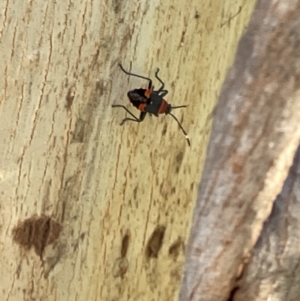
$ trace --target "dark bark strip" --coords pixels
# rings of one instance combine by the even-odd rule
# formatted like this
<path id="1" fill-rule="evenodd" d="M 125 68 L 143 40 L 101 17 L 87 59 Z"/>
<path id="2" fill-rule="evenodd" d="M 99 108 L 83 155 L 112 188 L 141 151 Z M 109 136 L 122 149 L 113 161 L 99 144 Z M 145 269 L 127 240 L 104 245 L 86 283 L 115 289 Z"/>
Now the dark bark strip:
<path id="1" fill-rule="evenodd" d="M 261 232 L 264 222 L 270 214 L 274 200 L 281 190 L 299 143 L 300 129 L 300 1 L 283 1 L 262 0 L 258 2 L 247 32 L 240 42 L 234 64 L 227 76 L 215 112 L 214 121 L 208 153 L 192 224 L 192 228 L 187 250 L 187 257 L 180 297 L 182 301 L 192 300 L 219 301 L 228 300 L 231 292 Z"/>
<path id="2" fill-rule="evenodd" d="M 253 251 L 252 257 L 239 283 L 240 288 L 237 292 L 233 301 L 249 301 L 268 300 L 268 296 L 273 296 L 275 300 L 294 301 L 300 300 L 300 289 L 299 285 L 300 279 L 300 251 L 299 247 L 300 243 L 300 146 L 295 157 L 294 162 L 290 170 L 281 192 L 275 200 L 272 211 L 268 219 L 265 223 L 260 237 Z"/>

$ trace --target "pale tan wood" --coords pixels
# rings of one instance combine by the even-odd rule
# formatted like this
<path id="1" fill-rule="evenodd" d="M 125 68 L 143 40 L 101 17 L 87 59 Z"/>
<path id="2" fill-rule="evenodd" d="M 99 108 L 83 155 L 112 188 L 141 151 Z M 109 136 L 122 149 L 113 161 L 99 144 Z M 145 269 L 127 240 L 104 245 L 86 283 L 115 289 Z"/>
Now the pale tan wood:
<path id="1" fill-rule="evenodd" d="M 148 300 L 175 300 L 178 294 L 186 237 L 195 200 L 211 124 L 211 114 L 226 72 L 232 61 L 238 40 L 246 26 L 255 1 L 192 0 L 188 4 L 183 1 L 22 1 L 13 0 L 0 2 L 0 135 L 1 139 L 0 158 L 0 229 L 1 233 L 0 256 L 1 263 L 0 290 L 1 300 Z M 189 149 L 177 125 L 169 116 L 149 117 L 141 124 L 127 124 L 120 128 L 119 123 L 125 115 L 123 111 L 110 108 L 113 103 L 127 104 L 126 90 L 145 85 L 143 81 L 129 78 L 119 70 L 117 64 L 121 60 L 126 69 L 149 76 L 159 67 L 169 93 L 166 98 L 173 105 L 188 104 L 188 109 L 177 110 L 176 114 L 189 134 L 192 145 Z M 52 217 L 63 228 L 54 244 L 46 246 L 47 238 L 53 229 L 46 218 L 40 237 L 45 247 L 41 259 L 32 248 L 28 251 L 13 240 L 13 229 L 26 219 L 42 216 Z M 33 239 L 37 232 L 30 226 L 26 235 Z"/>
<path id="2" fill-rule="evenodd" d="M 179 300 L 208 301 L 268 301 L 279 300 L 292 301 L 299 300 L 299 236 L 297 232 L 300 216 L 298 200 L 300 198 L 298 186 L 287 193 L 288 185 L 299 185 L 297 161 L 288 178 L 286 186 L 282 189 L 300 142 L 300 0 L 289 1 L 259 0 L 248 28 L 239 45 L 234 64 L 226 78 L 215 113 L 207 157 L 192 224 L 191 236 L 189 242 L 183 282 Z M 270 213 L 277 194 L 281 194 L 275 204 L 276 213 Z"/>

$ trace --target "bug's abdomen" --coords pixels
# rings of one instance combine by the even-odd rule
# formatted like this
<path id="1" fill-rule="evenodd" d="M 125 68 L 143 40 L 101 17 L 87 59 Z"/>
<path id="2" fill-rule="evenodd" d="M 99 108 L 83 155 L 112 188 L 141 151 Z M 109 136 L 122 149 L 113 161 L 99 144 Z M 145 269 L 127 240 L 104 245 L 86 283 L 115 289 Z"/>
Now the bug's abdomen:
<path id="1" fill-rule="evenodd" d="M 144 89 L 134 89 L 136 90 L 129 91 L 127 94 L 128 97 L 133 106 L 142 111 L 143 111 L 140 107 L 141 105 L 146 104 L 148 100 L 145 96 L 144 94 L 146 90 Z"/>

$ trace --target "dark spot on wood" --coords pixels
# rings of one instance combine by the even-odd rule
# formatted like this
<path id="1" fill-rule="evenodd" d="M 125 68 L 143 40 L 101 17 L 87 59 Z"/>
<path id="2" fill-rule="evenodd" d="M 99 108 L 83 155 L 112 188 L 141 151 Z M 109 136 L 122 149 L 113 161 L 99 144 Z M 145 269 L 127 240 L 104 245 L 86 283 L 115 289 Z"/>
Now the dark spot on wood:
<path id="1" fill-rule="evenodd" d="M 174 187 L 172 187 L 171 190 L 171 194 L 174 194 L 176 192 L 176 188 Z"/>
<path id="2" fill-rule="evenodd" d="M 44 272 L 44 278 L 47 279 L 49 275 L 49 273 L 53 270 L 56 265 L 60 260 L 65 252 L 65 244 L 57 243 L 55 246 L 55 253 L 51 253 L 51 256 L 47 256 L 45 260 L 46 264 Z"/>
<path id="3" fill-rule="evenodd" d="M 155 178 L 155 185 L 158 186 L 159 184 L 159 180 L 157 176 Z"/>
<path id="4" fill-rule="evenodd" d="M 159 190 L 162 195 L 163 193 L 164 183 L 161 183 L 159 186 Z"/>
<path id="5" fill-rule="evenodd" d="M 73 87 L 70 87 L 68 90 L 67 94 L 65 100 L 66 98 L 66 102 L 65 107 L 67 110 L 70 110 L 73 103 L 75 97 L 75 93 Z"/>
<path id="6" fill-rule="evenodd" d="M 179 173 L 180 168 L 183 161 L 183 159 L 184 155 L 182 151 L 180 151 L 175 158 L 176 161 L 174 165 L 175 165 L 175 172 L 178 173 Z"/>
<path id="7" fill-rule="evenodd" d="M 73 249 L 74 254 L 78 249 L 79 243 L 79 241 L 77 240 L 75 241 L 73 241 L 75 242 L 71 244 L 71 245 Z"/>
<path id="8" fill-rule="evenodd" d="M 182 31 L 182 34 L 180 44 L 183 44 L 184 42 L 185 35 L 185 31 Z"/>
<path id="9" fill-rule="evenodd" d="M 62 226 L 50 217 L 44 215 L 40 216 L 35 215 L 30 218 L 18 223 L 18 225 L 12 230 L 13 240 L 24 248 L 28 250 L 33 247 L 37 255 L 42 259 L 45 248 L 56 240 L 57 240 L 59 236 L 62 229 Z"/>
<path id="10" fill-rule="evenodd" d="M 234 301 L 234 296 L 237 291 L 239 288 L 239 286 L 235 286 L 237 287 L 234 287 L 231 291 L 228 299 L 226 300 L 229 301 Z"/>
<path id="11" fill-rule="evenodd" d="M 127 253 L 130 240 L 130 236 L 129 231 L 123 236 L 122 240 L 121 249 L 121 257 L 123 258 L 125 257 Z"/>
<path id="12" fill-rule="evenodd" d="M 114 13 L 115 12 L 117 14 L 120 12 L 121 6 L 122 1 L 120 0 L 113 0 Z"/>
<path id="13" fill-rule="evenodd" d="M 170 256 L 175 260 L 177 259 L 178 255 L 179 255 L 181 250 L 183 250 L 183 241 L 180 236 L 176 241 L 175 240 L 169 248 L 169 256 Z"/>
<path id="14" fill-rule="evenodd" d="M 163 127 L 162 134 L 162 136 L 165 136 L 167 131 L 167 123 L 165 123 Z"/>
<path id="15" fill-rule="evenodd" d="M 86 121 L 85 121 L 80 118 L 78 118 L 76 122 L 75 127 L 72 138 L 71 143 L 82 143 L 84 140 L 84 135 L 85 131 Z"/>
<path id="16" fill-rule="evenodd" d="M 232 163 L 232 170 L 234 174 L 238 174 L 242 173 L 244 167 L 245 161 L 242 160 L 242 157 L 240 161 L 239 158 L 233 158 L 235 159 Z"/>
<path id="17" fill-rule="evenodd" d="M 174 268 L 170 271 L 170 278 L 172 278 L 175 280 L 173 281 L 179 282 L 181 280 L 182 276 L 182 272 L 181 267 L 178 267 L 178 266 Z"/>
<path id="18" fill-rule="evenodd" d="M 161 50 L 162 49 L 158 48 L 157 51 L 156 57 L 159 58 Z"/>
<path id="19" fill-rule="evenodd" d="M 123 278 L 123 276 L 127 273 L 128 267 L 128 262 L 127 258 L 117 258 L 114 264 L 113 271 L 113 275 L 116 279 L 116 277 L 120 277 Z"/>
<path id="20" fill-rule="evenodd" d="M 195 11 L 194 19 L 195 17 L 195 19 L 199 19 L 200 17 L 200 15 L 198 11 Z"/>
<path id="21" fill-rule="evenodd" d="M 139 187 L 136 186 L 133 191 L 134 198 L 136 201 L 137 195 L 137 188 Z"/>
<path id="22" fill-rule="evenodd" d="M 79 237 L 81 241 L 83 241 L 85 237 L 85 233 L 81 233 L 80 237 Z"/>
<path id="23" fill-rule="evenodd" d="M 203 252 L 201 248 L 197 247 L 193 249 L 195 250 L 192 252 L 196 255 L 200 256 Z"/>
<path id="24" fill-rule="evenodd" d="M 92 66 L 97 66 L 98 64 L 97 65 L 98 61 L 100 52 L 100 48 L 98 47 L 95 54 L 92 56 Z"/>
<path id="25" fill-rule="evenodd" d="M 158 254 L 162 246 L 165 233 L 166 227 L 162 225 L 163 226 L 157 226 L 156 228 L 149 239 L 149 240 L 146 247 L 146 256 L 149 258 L 157 258 L 158 256 Z"/>
<path id="26" fill-rule="evenodd" d="M 99 97 L 103 96 L 103 95 L 105 91 L 105 81 L 101 80 L 100 80 L 96 82 L 97 96 Z"/>

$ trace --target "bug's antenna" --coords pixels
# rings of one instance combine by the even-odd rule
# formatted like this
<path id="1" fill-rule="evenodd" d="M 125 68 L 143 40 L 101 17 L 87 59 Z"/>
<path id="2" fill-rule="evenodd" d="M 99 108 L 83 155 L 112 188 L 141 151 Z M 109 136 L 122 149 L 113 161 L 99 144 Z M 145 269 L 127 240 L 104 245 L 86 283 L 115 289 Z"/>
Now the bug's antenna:
<path id="1" fill-rule="evenodd" d="M 170 115 L 176 120 L 178 124 L 185 136 L 187 140 L 188 145 L 190 146 L 190 141 L 188 136 L 186 132 L 179 121 L 178 120 L 172 113 L 169 113 L 169 115 Z M 172 108 L 174 108 L 173 106 Z"/>
<path id="2" fill-rule="evenodd" d="M 125 70 L 121 64 L 119 64 L 119 66 L 121 69 L 125 74 L 137 77 L 150 81 L 152 84 L 152 80 L 149 78 L 139 75 L 132 73 L 129 72 Z"/>
<path id="3" fill-rule="evenodd" d="M 180 106 L 172 106 L 172 109 L 183 108 L 183 107 L 187 107 L 187 105 L 182 105 Z"/>

